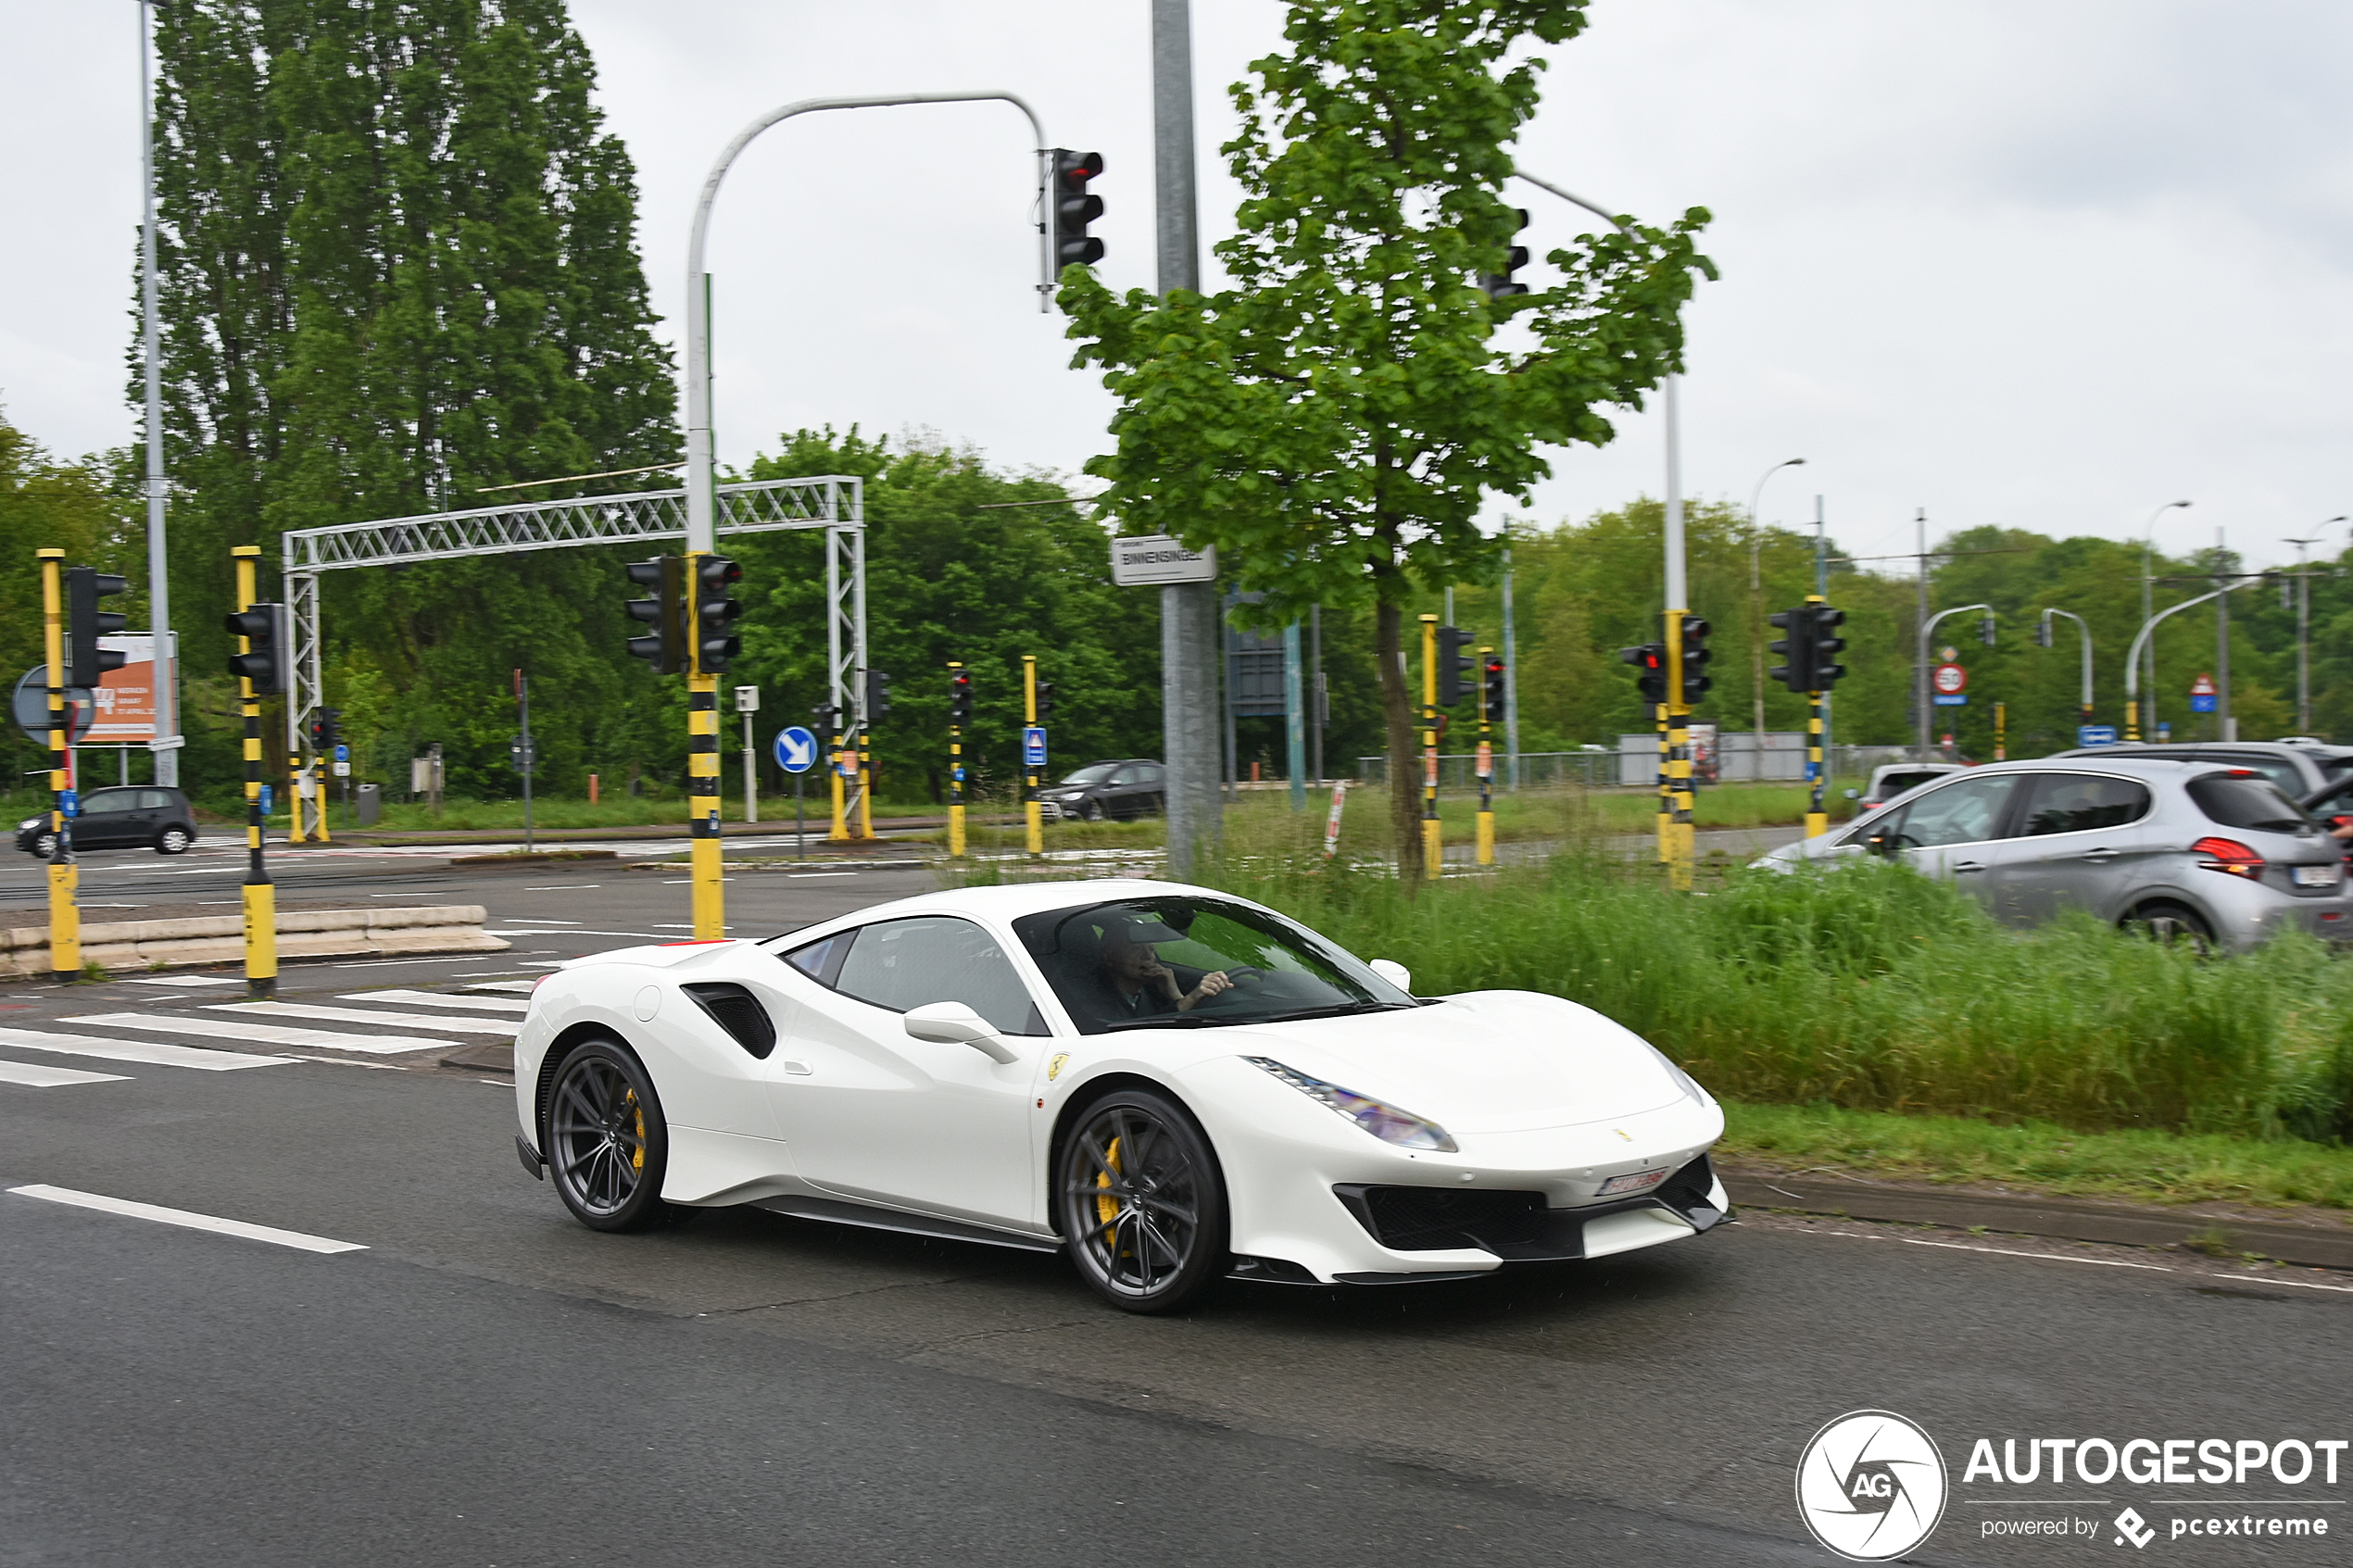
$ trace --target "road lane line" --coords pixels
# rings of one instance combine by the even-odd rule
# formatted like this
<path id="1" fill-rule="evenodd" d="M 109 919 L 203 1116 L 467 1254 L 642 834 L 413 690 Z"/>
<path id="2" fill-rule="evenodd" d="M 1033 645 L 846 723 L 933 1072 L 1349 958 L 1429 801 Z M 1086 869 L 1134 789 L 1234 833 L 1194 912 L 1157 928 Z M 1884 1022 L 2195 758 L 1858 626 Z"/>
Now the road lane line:
<path id="1" fill-rule="evenodd" d="M 530 1002 L 498 997 L 457 995 L 406 989 L 387 989 L 382 991 L 345 994 L 339 999 L 349 1001 L 393 1002 L 455 1010 L 487 1010 L 497 1012 L 510 1012 L 520 1015 L 528 1011 Z"/>
<path id="2" fill-rule="evenodd" d="M 319 1029 L 277 1026 L 248 1020 L 232 1020 L 187 1015 L 170 1017 L 133 1013 L 69 1016 L 61 1022 L 147 1029 L 233 1039 L 276 1046 L 342 1050 L 368 1054 L 390 1054 L 417 1050 L 452 1048 L 458 1042 L 448 1039 L 394 1035 L 351 1035 Z"/>
<path id="3" fill-rule="evenodd" d="M 13 1195 L 263 1242 L 321 1254 L 333 1254 L 369 1249 L 364 1246 L 283 1229 L 43 1185 L 31 1185 L 7 1189 Z"/>
<path id="4" fill-rule="evenodd" d="M 240 977 L 225 977 L 193 975 L 161 977 L 132 977 L 128 983 L 172 987 L 193 987 L 228 985 L 242 985 L 246 983 Z"/>
<path id="5" fill-rule="evenodd" d="M 2339 1286 L 2264 1276 L 2252 1276 L 2230 1274 L 2217 1274 L 2217 1278 L 2262 1284 L 2287 1286 L 2343 1293 L 2353 1293 L 2353 1286 Z"/>
<path id="6" fill-rule="evenodd" d="M 335 1007 L 317 1004 L 268 1001 L 252 1001 L 222 1004 L 205 1004 L 205 1010 L 247 1017 L 312 1019 L 337 1023 L 383 1024 L 460 1034 L 486 1034 L 511 1036 L 520 1028 L 520 1021 L 482 1017 L 434 1016 L 419 1013 Z"/>
<path id="7" fill-rule="evenodd" d="M 143 1041 L 129 1041 L 0 1027 L 0 1044 L 115 1060 L 220 1072 L 292 1063 L 296 1059 Z"/>
<path id="8" fill-rule="evenodd" d="M 535 990 L 537 981 L 515 980 L 481 981 L 467 987 L 467 991 L 482 991 L 529 994 Z"/>
<path id="9" fill-rule="evenodd" d="M 28 1087 L 44 1088 L 105 1082 L 127 1082 L 132 1080 L 124 1075 L 93 1073 L 42 1064 L 0 1060 L 0 1082 Z"/>

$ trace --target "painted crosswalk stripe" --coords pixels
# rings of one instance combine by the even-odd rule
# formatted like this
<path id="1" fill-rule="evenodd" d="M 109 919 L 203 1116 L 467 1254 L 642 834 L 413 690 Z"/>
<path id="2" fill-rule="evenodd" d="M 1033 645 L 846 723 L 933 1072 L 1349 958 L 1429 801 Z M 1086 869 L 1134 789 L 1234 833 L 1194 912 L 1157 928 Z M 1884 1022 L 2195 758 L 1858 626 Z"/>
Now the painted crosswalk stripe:
<path id="1" fill-rule="evenodd" d="M 469 992 L 495 992 L 530 994 L 535 989 L 537 982 L 526 980 L 510 980 L 506 981 L 486 981 L 472 985 L 465 988 Z"/>
<path id="2" fill-rule="evenodd" d="M 151 1015 L 133 1012 L 73 1016 L 59 1021 L 67 1023 L 120 1027 L 220 1037 L 271 1046 L 340 1050 L 366 1054 L 394 1054 L 413 1050 L 447 1049 L 456 1043 L 450 1039 L 393 1035 L 353 1035 L 316 1029 L 272 1025 L 251 1020 L 230 1020 L 191 1015 Z"/>
<path id="3" fill-rule="evenodd" d="M 340 1000 L 377 1003 L 396 1003 L 461 1010 L 472 1010 L 523 1014 L 529 1010 L 530 1002 L 498 997 L 462 996 L 407 989 L 387 989 L 379 991 L 344 994 Z"/>
<path id="4" fill-rule="evenodd" d="M 365 1246 L 270 1226 L 43 1185 L 29 1185 L 7 1189 L 13 1195 L 263 1242 L 321 1254 L 336 1254 L 368 1249 Z"/>
<path id="5" fill-rule="evenodd" d="M 236 1014 L 244 1017 L 304 1018 L 341 1023 L 384 1024 L 460 1034 L 487 1034 L 511 1036 L 520 1027 L 520 1020 L 433 1015 L 399 1011 L 354 1009 L 316 1004 L 267 1001 L 208 1004 L 206 1010 Z"/>
<path id="6" fill-rule="evenodd" d="M 259 1055 L 155 1042 L 113 1039 L 0 1027 L 0 1046 L 19 1047 L 107 1060 L 218 1072 L 295 1063 L 296 1058 Z"/>
<path id="7" fill-rule="evenodd" d="M 170 987 L 200 987 L 228 985 L 243 985 L 246 982 L 241 977 L 222 977 L 196 975 L 130 977 L 129 983 Z"/>
<path id="8" fill-rule="evenodd" d="M 0 1060 L 0 1083 L 40 1088 L 105 1082 L 132 1082 L 125 1075 L 93 1073 L 42 1064 Z"/>

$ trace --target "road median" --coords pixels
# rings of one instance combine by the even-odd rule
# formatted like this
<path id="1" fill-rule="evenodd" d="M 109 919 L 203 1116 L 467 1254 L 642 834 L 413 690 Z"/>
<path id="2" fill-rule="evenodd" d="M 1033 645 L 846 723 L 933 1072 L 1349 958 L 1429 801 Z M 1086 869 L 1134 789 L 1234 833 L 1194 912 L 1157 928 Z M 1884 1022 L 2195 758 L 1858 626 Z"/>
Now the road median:
<path id="1" fill-rule="evenodd" d="M 478 904 L 357 909 L 297 909 L 279 911 L 276 922 L 278 957 L 284 960 L 333 957 L 412 955 L 505 951 L 512 945 L 483 932 L 486 909 Z M 113 973 L 239 962 L 244 958 L 243 922 L 239 915 L 166 920 L 84 922 L 81 933 L 82 961 Z M 50 934 L 45 926 L 0 929 L 0 977 L 50 977 Z"/>

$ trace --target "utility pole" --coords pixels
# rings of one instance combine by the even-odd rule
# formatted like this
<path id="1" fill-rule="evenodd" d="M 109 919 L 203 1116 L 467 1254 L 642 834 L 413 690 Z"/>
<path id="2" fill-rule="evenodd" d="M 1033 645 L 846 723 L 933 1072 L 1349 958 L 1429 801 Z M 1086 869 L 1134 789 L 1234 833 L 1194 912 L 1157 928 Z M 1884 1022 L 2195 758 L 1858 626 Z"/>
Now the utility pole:
<path id="1" fill-rule="evenodd" d="M 1817 706 L 1819 721 L 1819 745 L 1823 757 L 1821 776 L 1818 781 L 1814 815 L 1821 815 L 1822 790 L 1831 775 L 1835 773 L 1835 757 L 1833 740 L 1833 694 L 1827 690 L 1821 693 Z M 1824 497 L 1818 493 L 1815 501 L 1815 552 L 1816 598 L 1827 604 L 1828 569 Z"/>
<path id="2" fill-rule="evenodd" d="M 2153 532 L 2158 521 L 2167 510 L 2190 508 L 2192 502 L 2185 499 L 2164 504 L 2152 512 L 2144 530 L 2144 571 L 2142 575 L 2142 623 L 2145 626 L 2154 620 L 2153 589 L 2155 578 L 2153 569 Z M 2145 719 L 2148 735 L 2153 739 L 2156 734 L 2155 714 L 2156 659 L 2153 640 L 2146 649 L 2146 684 L 2150 695 L 2144 712 L 2143 705 L 2128 703 L 2126 740 L 2140 741 Z"/>
<path id="3" fill-rule="evenodd" d="M 535 758 L 529 721 L 527 677 L 520 668 L 513 671 L 513 681 L 518 707 L 519 732 L 516 762 L 522 780 L 525 852 L 530 853 L 535 849 L 533 780 Z"/>
<path id="4" fill-rule="evenodd" d="M 1419 617 L 1421 626 L 1424 746 L 1423 815 L 1424 877 L 1434 883 L 1442 876 L 1442 838 L 1438 804 L 1438 673 L 1437 637 L 1439 616 L 1425 613 Z"/>
<path id="5" fill-rule="evenodd" d="M 1504 686 L 1504 714 L 1506 747 L 1510 761 L 1510 788 L 1518 790 L 1522 784 L 1516 689 L 1516 657 L 1513 598 L 1513 572 L 1507 524 L 1506 540 L 1503 553 L 1502 613 Z"/>
<path id="6" fill-rule="evenodd" d="M 1931 760 L 1931 707 L 1929 696 L 1927 638 L 1930 623 L 1929 560 L 1925 508 L 1918 509 L 1916 521 L 1918 550 L 1918 624 L 1920 628 L 1915 675 L 1915 700 L 1918 722 L 1917 761 Z"/>
<path id="7" fill-rule="evenodd" d="M 1033 860 L 1042 856 L 1042 811 L 1038 795 L 1040 780 L 1039 769 L 1028 762 L 1028 738 L 1026 733 L 1024 803 L 1026 853 Z M 1026 729 L 1036 729 L 1039 721 L 1037 679 L 1037 661 L 1035 656 L 1024 656 L 1022 659 Z"/>
<path id="8" fill-rule="evenodd" d="M 1670 373 L 1663 381 L 1663 408 L 1666 428 L 1665 577 L 1666 608 L 1663 618 L 1666 644 L 1667 698 L 1666 718 L 1667 812 L 1662 822 L 1662 857 L 1668 866 L 1669 884 L 1675 891 L 1688 891 L 1692 885 L 1694 840 L 1692 822 L 1692 772 L 1689 729 L 1690 702 L 1685 666 L 1686 622 L 1690 618 L 1685 565 L 1685 521 L 1680 480 L 1680 447 L 1679 375 Z"/>
<path id="9" fill-rule="evenodd" d="M 143 0 L 140 7 L 143 187 L 142 292 L 149 619 L 154 643 L 153 667 L 156 734 L 150 743 L 155 782 L 164 787 L 179 786 L 178 751 L 183 745 L 179 726 L 177 659 L 170 628 L 166 514 L 167 480 L 164 469 L 161 398 L 156 185 L 154 169 L 153 94 L 149 62 L 151 0 Z"/>
<path id="10" fill-rule="evenodd" d="M 1767 739 L 1765 685 L 1765 613 L 1761 582 L 1761 493 L 1769 478 L 1785 467 L 1803 466 L 1806 459 L 1800 458 L 1779 462 L 1761 475 L 1754 489 L 1748 521 L 1751 563 L 1750 608 L 1753 674 L 1753 714 L 1755 747 L 1752 777 L 1755 782 L 1763 783 Z"/>
<path id="11" fill-rule="evenodd" d="M 1214 846 L 1221 834 L 1223 804 L 1220 798 L 1217 679 L 1220 620 L 1215 583 L 1164 584 L 1162 596 L 1164 742 L 1169 875 L 1179 881 L 1191 876 L 1197 848 Z M 1198 231 L 1189 0 L 1151 0 L 1158 291 L 1164 298 L 1176 290 L 1199 291 Z"/>
<path id="12" fill-rule="evenodd" d="M 242 891 L 246 985 L 249 997 L 264 999 L 274 993 L 278 971 L 275 934 L 274 887 L 265 863 L 259 695 L 250 672 L 239 674 L 243 735 L 248 864 Z M 248 545 L 233 547 L 238 616 L 231 618 L 233 626 L 255 608 L 256 574 L 260 546 Z M 273 633 L 266 645 L 278 659 L 289 659 L 291 652 Z M 247 657 L 256 651 L 253 638 L 241 630 L 238 636 L 238 654 Z M 282 691 L 283 682 L 274 676 L 269 684 Z"/>
<path id="13" fill-rule="evenodd" d="M 67 704 L 66 633 L 62 549 L 46 548 L 36 551 L 43 588 L 48 746 L 51 753 L 49 785 L 52 794 L 51 830 L 54 841 L 46 873 L 53 977 L 63 983 L 79 978 L 81 969 L 78 869 L 72 847 L 72 831 L 77 809 L 70 731 L 72 721 Z"/>
<path id="14" fill-rule="evenodd" d="M 2299 734 L 2309 734 L 2311 728 L 2309 657 L 2309 579 L 2307 554 L 2309 546 L 2322 542 L 2319 537 L 2283 540 L 2297 547 L 2297 729 Z M 2331 524 L 2347 521 L 2344 516 L 2328 520 Z"/>
<path id="15" fill-rule="evenodd" d="M 1313 750 L 1312 770 L 1315 784 L 1320 786 L 1325 780 L 1325 734 L 1328 720 L 1328 697 L 1321 653 L 1320 626 L 1320 604 L 1311 604 L 1309 622 L 1309 650 L 1312 711 L 1314 725 L 1311 734 Z"/>

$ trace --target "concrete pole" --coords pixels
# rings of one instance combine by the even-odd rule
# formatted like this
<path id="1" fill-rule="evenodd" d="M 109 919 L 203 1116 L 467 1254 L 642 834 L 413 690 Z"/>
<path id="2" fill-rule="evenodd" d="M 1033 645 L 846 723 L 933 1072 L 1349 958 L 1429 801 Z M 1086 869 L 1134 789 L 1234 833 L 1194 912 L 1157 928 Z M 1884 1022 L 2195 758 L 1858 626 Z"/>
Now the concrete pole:
<path id="1" fill-rule="evenodd" d="M 1513 596 L 1513 576 L 1510 546 L 1506 542 L 1503 553 L 1502 609 L 1505 697 L 1504 726 L 1510 770 L 1510 786 L 1516 792 L 1522 785 L 1516 684 L 1516 655 Z"/>
<path id="2" fill-rule="evenodd" d="M 164 467 L 161 399 L 156 184 L 154 168 L 153 94 L 149 63 L 151 5 L 143 0 L 140 8 L 143 187 L 142 292 L 146 474 L 147 561 L 151 631 L 154 636 L 155 739 L 151 744 L 155 783 L 167 788 L 179 785 L 178 753 L 182 744 L 177 704 L 178 672 L 170 632 L 166 521 L 167 481 Z"/>
<path id="3" fill-rule="evenodd" d="M 1211 583 L 1167 584 L 1162 590 L 1164 747 L 1167 776 L 1168 873 L 1177 881 L 1191 876 L 1197 848 L 1214 848 L 1222 828 L 1219 769 L 1218 586 Z M 1189 0 L 1151 0 L 1157 286 L 1164 297 L 1175 290 L 1199 291 L 1200 280 Z"/>

